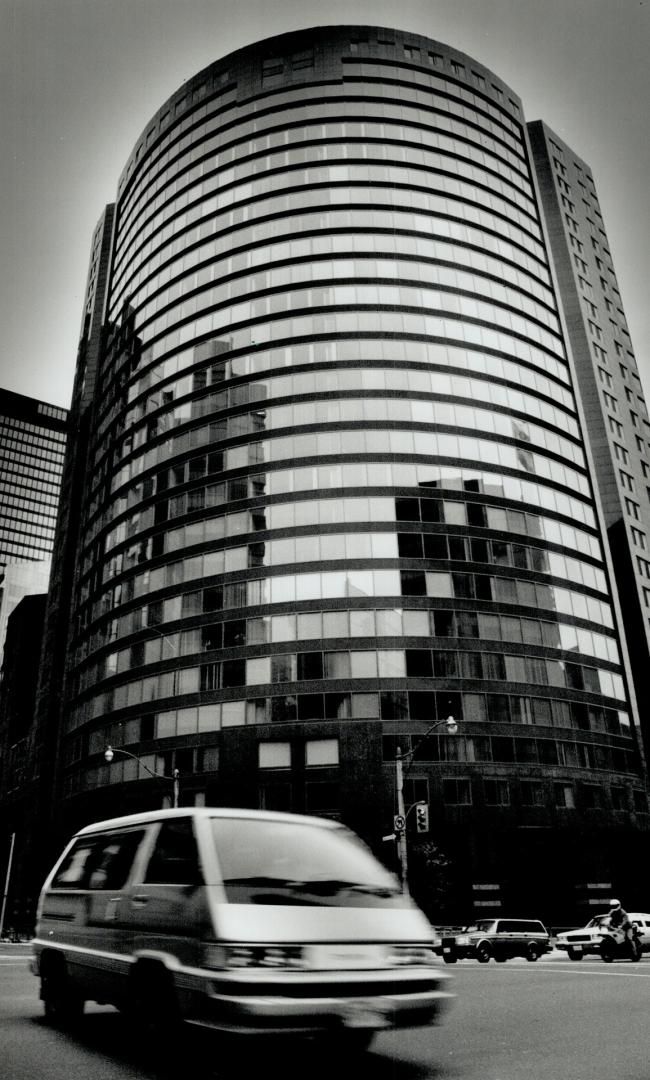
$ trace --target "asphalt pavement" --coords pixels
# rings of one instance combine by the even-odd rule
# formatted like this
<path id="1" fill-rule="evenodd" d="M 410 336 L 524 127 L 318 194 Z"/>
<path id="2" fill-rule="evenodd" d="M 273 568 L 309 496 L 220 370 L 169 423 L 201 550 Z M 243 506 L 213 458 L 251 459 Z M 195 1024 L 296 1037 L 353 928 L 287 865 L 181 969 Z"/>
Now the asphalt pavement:
<path id="1" fill-rule="evenodd" d="M 0 1080 L 178 1080 L 349 1080 L 372 1075 L 372 1080 L 650 1080 L 650 1038 L 648 1034 L 648 1002 L 650 995 L 650 955 L 638 963 L 618 962 L 607 966 L 596 956 L 575 964 L 557 950 L 534 963 L 514 959 L 503 964 L 463 961 L 445 969 L 452 975 L 451 986 L 457 996 L 441 1026 L 379 1034 L 370 1053 L 352 1060 L 333 1060 L 324 1047 L 318 1052 L 293 1040 L 262 1044 L 250 1039 L 232 1046 L 191 1030 L 168 1059 L 153 1062 L 115 1009 L 88 1004 L 79 1028 L 68 1034 L 44 1023 L 36 978 L 28 970 L 29 947 L 22 945 L 0 945 Z"/>

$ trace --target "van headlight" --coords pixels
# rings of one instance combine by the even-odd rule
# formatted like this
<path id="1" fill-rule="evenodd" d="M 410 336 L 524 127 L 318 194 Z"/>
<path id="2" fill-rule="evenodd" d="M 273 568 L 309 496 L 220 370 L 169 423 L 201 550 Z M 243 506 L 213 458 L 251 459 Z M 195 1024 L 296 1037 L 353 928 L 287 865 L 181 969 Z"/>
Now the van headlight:
<path id="1" fill-rule="evenodd" d="M 429 946 L 397 945 L 393 945 L 390 949 L 388 957 L 389 966 L 419 965 L 427 965 L 437 963 L 437 958 L 433 948 Z"/>
<path id="2" fill-rule="evenodd" d="M 273 968 L 295 969 L 305 967 L 304 951 L 301 946 L 253 945 L 238 944 L 234 945 L 208 945 L 203 948 L 203 966 L 219 970 L 228 969 Z"/>

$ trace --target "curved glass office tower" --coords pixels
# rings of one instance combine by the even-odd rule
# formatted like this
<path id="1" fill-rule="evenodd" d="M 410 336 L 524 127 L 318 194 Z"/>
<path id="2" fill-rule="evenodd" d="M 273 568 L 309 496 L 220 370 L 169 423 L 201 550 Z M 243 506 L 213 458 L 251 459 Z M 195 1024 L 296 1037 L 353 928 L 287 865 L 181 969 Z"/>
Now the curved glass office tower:
<path id="1" fill-rule="evenodd" d="M 553 881 L 575 859 L 571 888 L 598 870 L 590 840 L 571 848 L 591 823 L 621 825 L 647 809 L 608 576 L 519 100 L 494 75 L 462 54 L 414 34 L 344 26 L 277 37 L 226 57 L 192 79 L 166 103 L 143 133 L 120 181 L 106 282 L 104 331 L 94 383 L 63 743 L 63 801 L 71 818 L 160 804 L 172 789 L 146 772 L 181 773 L 181 802 L 223 802 L 339 815 L 378 846 L 393 826 L 396 747 L 405 756 L 405 800 L 430 803 L 432 839 L 446 847 L 466 885 L 508 885 L 511 863 L 526 856 Z M 451 716 L 459 723 L 456 736 L 433 723 Z M 102 756 L 108 743 L 117 751 L 109 767 Z"/>

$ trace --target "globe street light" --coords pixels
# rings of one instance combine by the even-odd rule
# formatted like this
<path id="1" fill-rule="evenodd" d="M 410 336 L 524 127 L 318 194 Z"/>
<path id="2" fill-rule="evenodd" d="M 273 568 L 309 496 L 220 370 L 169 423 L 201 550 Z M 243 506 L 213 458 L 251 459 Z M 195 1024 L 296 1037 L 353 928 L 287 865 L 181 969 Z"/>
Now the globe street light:
<path id="1" fill-rule="evenodd" d="M 115 753 L 120 753 L 138 762 L 138 764 L 152 776 L 156 778 L 160 778 L 172 781 L 173 787 L 173 807 L 177 808 L 179 804 L 180 778 L 180 774 L 178 768 L 173 768 L 171 776 L 157 772 L 151 769 L 136 755 L 120 748 L 114 748 L 108 745 L 104 753 L 104 759 L 109 765 L 112 761 Z"/>
<path id="2" fill-rule="evenodd" d="M 432 731 L 441 726 L 445 726 L 448 734 L 456 734 L 458 730 L 458 724 L 452 714 L 447 717 L 436 721 L 429 726 L 415 746 L 409 751 L 402 754 L 399 745 L 396 749 L 395 765 L 396 773 L 397 815 L 399 821 L 395 821 L 395 829 L 398 845 L 398 853 L 401 867 L 402 889 L 404 893 L 408 893 L 408 856 L 406 830 L 406 819 L 413 806 L 423 805 L 423 800 L 413 803 L 409 808 L 405 809 L 403 790 L 403 762 L 411 759 L 420 746 Z"/>

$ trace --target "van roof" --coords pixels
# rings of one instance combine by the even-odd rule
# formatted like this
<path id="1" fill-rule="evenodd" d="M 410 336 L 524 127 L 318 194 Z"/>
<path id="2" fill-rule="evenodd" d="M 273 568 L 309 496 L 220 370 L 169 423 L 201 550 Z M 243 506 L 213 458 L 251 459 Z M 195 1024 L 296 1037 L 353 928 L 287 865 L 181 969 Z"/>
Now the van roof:
<path id="1" fill-rule="evenodd" d="M 306 824 L 316 824 L 322 827 L 336 828 L 341 826 L 339 822 L 328 818 L 289 813 L 241 808 L 207 807 L 179 807 L 181 808 L 153 810 L 104 820 L 92 823 L 78 830 L 75 835 L 79 836 L 120 827 L 186 817 L 195 819 L 212 818 L 240 818 L 263 821 L 273 820 Z"/>

